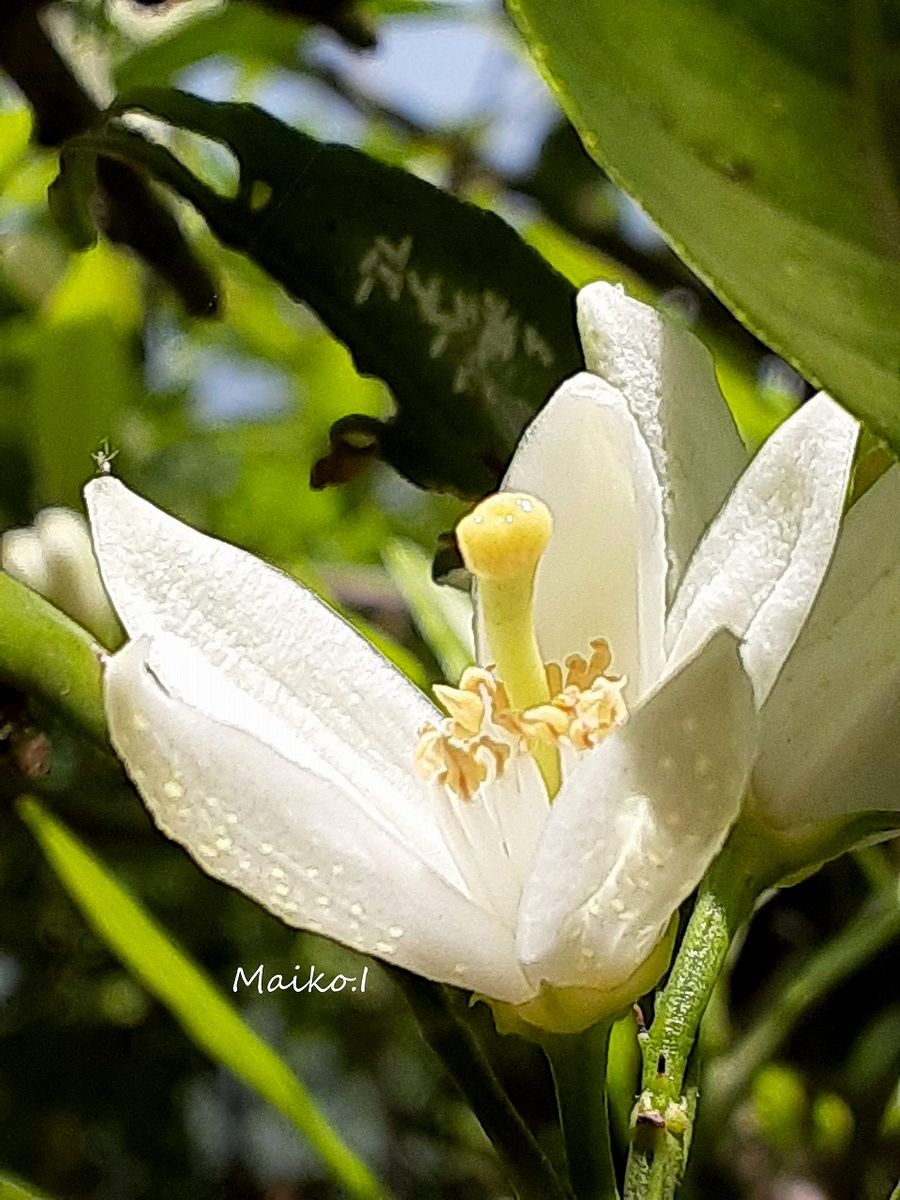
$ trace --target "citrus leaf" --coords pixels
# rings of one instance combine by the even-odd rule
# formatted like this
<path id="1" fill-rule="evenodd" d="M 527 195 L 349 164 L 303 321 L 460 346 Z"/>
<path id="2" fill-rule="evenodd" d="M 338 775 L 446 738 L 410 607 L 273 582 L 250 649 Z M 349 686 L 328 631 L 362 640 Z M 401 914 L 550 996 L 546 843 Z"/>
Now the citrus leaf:
<path id="1" fill-rule="evenodd" d="M 321 144 L 253 106 L 208 102 L 183 93 L 152 89 L 131 94 L 119 107 L 140 110 L 229 146 L 241 169 L 237 196 L 219 196 L 166 150 L 110 120 L 104 129 L 69 142 L 58 187 L 74 186 L 84 172 L 68 169 L 81 154 L 117 158 L 143 170 L 189 199 L 221 241 L 251 257 L 295 297 L 310 305 L 335 335 L 348 346 L 360 371 L 380 377 L 390 386 L 397 404 L 396 418 L 384 424 L 369 417 L 345 417 L 332 429 L 332 453 L 314 471 L 313 483 L 320 486 L 350 478 L 376 455 L 384 458 L 414 482 L 475 497 L 494 489 L 524 427 L 558 384 L 582 366 L 574 319 L 574 289 L 497 216 L 461 201 L 422 180 L 345 146 Z"/>
<path id="2" fill-rule="evenodd" d="M 821 0 L 761 4 L 758 0 L 632 0 L 627 4 L 574 0 L 562 7 L 553 0 L 509 0 L 509 9 L 593 157 L 649 212 L 679 253 L 751 330 L 900 448 L 900 161 L 900 10 L 894 0 L 865 0 L 844 6 Z"/>

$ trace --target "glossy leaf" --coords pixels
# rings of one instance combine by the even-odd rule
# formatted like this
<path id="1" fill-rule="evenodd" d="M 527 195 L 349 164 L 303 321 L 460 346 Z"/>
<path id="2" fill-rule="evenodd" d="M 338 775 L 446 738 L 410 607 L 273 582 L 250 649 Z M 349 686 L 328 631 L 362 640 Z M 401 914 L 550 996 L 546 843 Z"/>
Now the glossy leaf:
<path id="1" fill-rule="evenodd" d="M 302 1084 L 268 1044 L 247 1026 L 235 1008 L 224 998 L 210 979 L 175 945 L 163 929 L 118 882 L 103 864 L 59 821 L 31 797 L 19 801 L 18 811 L 33 833 L 59 879 L 94 930 L 149 991 L 169 1009 L 193 1041 L 218 1062 L 224 1065 L 291 1121 L 315 1149 L 350 1196 L 374 1199 L 383 1195 L 380 1186 L 329 1126 Z"/>
<path id="2" fill-rule="evenodd" d="M 553 0 L 509 0 L 509 8 L 591 153 L 657 222 L 675 248 L 749 328 L 895 444 L 900 447 L 900 322 L 896 319 L 900 280 L 900 56 L 896 6 L 876 2 L 842 6 L 826 0 L 801 0 L 792 4 L 760 4 L 755 0 L 632 0 L 627 4 L 576 0 L 561 7 Z"/>
<path id="3" fill-rule="evenodd" d="M 391 386 L 399 412 L 386 425 L 369 417 L 344 417 L 332 429 L 332 452 L 314 471 L 314 483 L 321 486 L 350 478 L 373 456 L 380 455 L 417 483 L 477 497 L 495 486 L 523 428 L 557 385 L 581 366 L 581 354 L 573 320 L 574 289 L 495 215 L 465 203 L 415 177 L 344 146 L 320 144 L 250 105 L 216 104 L 177 92 L 151 90 L 130 96 L 128 105 L 228 145 L 240 164 L 240 187 L 234 199 L 216 194 L 169 153 L 117 124 L 69 144 L 67 166 L 84 154 L 117 157 L 144 169 L 192 201 L 221 241 L 249 255 L 295 297 L 309 304 L 351 351 L 359 371 L 380 377 Z M 75 187 L 81 172 L 68 170 L 61 179 Z"/>

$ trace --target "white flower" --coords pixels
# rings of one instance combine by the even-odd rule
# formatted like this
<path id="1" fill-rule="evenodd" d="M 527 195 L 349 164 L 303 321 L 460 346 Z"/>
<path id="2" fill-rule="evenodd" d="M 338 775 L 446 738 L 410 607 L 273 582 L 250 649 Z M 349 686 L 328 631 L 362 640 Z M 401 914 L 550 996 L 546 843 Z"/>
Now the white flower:
<path id="1" fill-rule="evenodd" d="M 846 516 L 833 562 L 818 599 L 763 712 L 761 755 L 753 776 L 752 812 L 787 837 L 813 839 L 829 823 L 842 823 L 861 813 L 885 814 L 885 827 L 897 827 L 900 810 L 900 465 L 893 465 L 857 502 Z"/>
<path id="2" fill-rule="evenodd" d="M 61 507 L 51 507 L 39 511 L 31 527 L 6 530 L 0 538 L 0 562 L 4 571 L 40 594 L 106 644 L 116 644 L 121 635 L 101 581 L 86 523 L 81 514 Z"/>
<path id="3" fill-rule="evenodd" d="M 498 664 L 443 692 L 448 719 L 313 595 L 270 567 L 167 516 L 107 476 L 89 483 L 85 496 L 106 588 L 131 640 L 106 666 L 105 691 L 112 741 L 160 828 L 187 848 L 207 872 L 247 893 L 288 922 L 514 1007 L 518 1016 L 551 1029 L 577 1029 L 631 1001 L 655 983 L 666 963 L 673 914 L 698 883 L 738 815 L 758 751 L 758 717 L 812 606 L 836 541 L 857 432 L 856 422 L 825 396 L 816 397 L 776 432 L 735 485 L 746 457 L 703 349 L 692 336 L 611 287 L 596 284 L 580 295 L 581 330 L 589 369 L 563 385 L 523 437 L 503 487 L 517 494 L 489 502 L 459 533 L 479 579 L 476 597 L 482 665 Z M 548 529 L 540 500 L 552 515 L 553 531 L 535 572 Z M 414 752 L 431 783 L 415 775 Z"/>

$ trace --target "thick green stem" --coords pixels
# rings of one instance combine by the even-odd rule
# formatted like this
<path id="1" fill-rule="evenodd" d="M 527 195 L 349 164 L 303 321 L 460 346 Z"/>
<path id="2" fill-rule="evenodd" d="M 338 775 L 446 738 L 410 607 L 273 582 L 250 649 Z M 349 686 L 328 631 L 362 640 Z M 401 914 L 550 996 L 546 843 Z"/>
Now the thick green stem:
<path id="1" fill-rule="evenodd" d="M 658 1001 L 653 1023 L 643 1046 L 643 1090 L 635 1110 L 635 1130 L 626 1177 L 625 1200 L 668 1200 L 673 1197 L 685 1165 L 692 1130 L 694 1098 L 685 1092 L 685 1076 L 701 1021 L 735 934 L 749 915 L 756 898 L 770 880 L 771 863 L 765 863 L 767 844 L 759 845 L 750 829 L 738 827 L 703 881 L 677 957 Z"/>
<path id="2" fill-rule="evenodd" d="M 746 893 L 741 881 L 727 870 L 714 868 L 701 886 L 677 959 L 665 987 L 658 1000 L 655 1017 L 644 1047 L 643 1088 L 650 1093 L 655 1107 L 664 1112 L 667 1103 L 680 1101 L 684 1075 L 702 1018 L 734 934 L 749 914 L 755 896 Z"/>
<path id="3" fill-rule="evenodd" d="M 101 686 L 101 666 L 97 647 L 86 632 L 37 594 L 4 572 L 0 572 L 0 679 L 28 695 L 35 694 L 55 708 L 65 720 L 99 744 L 108 747 Z"/>
<path id="4" fill-rule="evenodd" d="M 388 968 L 390 974 L 404 993 L 417 1020 L 424 1039 L 440 1058 L 482 1126 L 495 1148 L 510 1182 L 519 1200 L 570 1200 L 569 1194 L 495 1075 L 469 1025 L 458 1018 L 451 1005 L 445 988 L 397 968 Z"/>
<path id="5" fill-rule="evenodd" d="M 612 1154 L 607 1096 L 607 1061 L 612 1021 L 595 1026 L 579 1036 L 563 1035 L 547 1039 L 543 1044 L 551 1066 L 567 1153 L 572 1189 L 578 1200 L 619 1200 Z"/>

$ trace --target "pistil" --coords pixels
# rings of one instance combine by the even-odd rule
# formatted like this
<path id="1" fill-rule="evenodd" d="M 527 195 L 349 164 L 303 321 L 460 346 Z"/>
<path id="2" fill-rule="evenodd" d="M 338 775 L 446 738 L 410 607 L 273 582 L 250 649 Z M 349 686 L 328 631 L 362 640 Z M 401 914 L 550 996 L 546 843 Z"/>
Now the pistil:
<path id="1" fill-rule="evenodd" d="M 553 523 L 549 511 L 541 501 L 521 493 L 506 492 L 489 496 L 457 525 L 457 539 L 465 565 L 476 578 L 482 615 L 490 652 L 512 708 L 523 710 L 550 703 L 551 693 L 535 633 L 533 615 L 534 584 L 537 567 L 549 541 Z M 559 789 L 561 780 L 558 751 L 552 745 L 539 745 L 532 752 L 552 801 Z"/>

